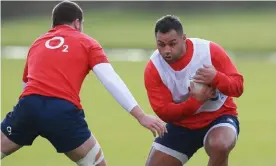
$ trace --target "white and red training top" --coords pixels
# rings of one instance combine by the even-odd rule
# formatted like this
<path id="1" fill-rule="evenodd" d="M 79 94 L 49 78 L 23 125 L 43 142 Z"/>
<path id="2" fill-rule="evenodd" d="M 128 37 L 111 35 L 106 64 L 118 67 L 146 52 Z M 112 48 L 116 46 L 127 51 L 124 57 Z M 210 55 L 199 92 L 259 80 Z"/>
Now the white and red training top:
<path id="1" fill-rule="evenodd" d="M 172 64 L 166 63 L 157 50 L 153 54 L 145 69 L 144 76 L 144 81 L 150 104 L 154 111 L 163 121 L 173 123 L 173 124 L 193 129 L 201 128 L 206 126 L 218 117 L 225 114 L 237 116 L 237 107 L 233 100 L 233 97 L 239 97 L 243 92 L 243 76 L 239 73 L 229 57 L 222 47 L 212 42 L 206 40 L 191 38 L 186 40 L 187 44 L 187 51 L 178 61 Z M 194 98 L 188 95 L 189 79 L 195 74 L 196 70 L 204 65 L 212 65 L 216 68 L 217 73 L 212 83 L 213 87 L 217 88 L 217 99 L 214 101 L 209 101 L 203 104 L 202 104 Z"/>

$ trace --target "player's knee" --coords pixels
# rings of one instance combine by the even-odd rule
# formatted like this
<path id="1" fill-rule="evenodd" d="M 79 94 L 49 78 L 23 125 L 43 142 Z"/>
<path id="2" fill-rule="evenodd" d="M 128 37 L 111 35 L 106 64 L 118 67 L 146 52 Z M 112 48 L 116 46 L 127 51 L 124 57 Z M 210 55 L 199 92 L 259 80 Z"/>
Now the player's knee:
<path id="1" fill-rule="evenodd" d="M 236 142 L 236 134 L 232 129 L 223 127 L 219 127 L 212 130 L 207 137 L 205 144 L 205 148 L 207 152 L 209 155 L 210 156 L 214 155 L 227 156 L 234 147 Z"/>
<path id="2" fill-rule="evenodd" d="M 231 140 L 213 139 L 209 141 L 208 142 L 206 147 L 207 149 L 208 152 L 209 150 L 209 154 L 225 156 L 229 156 L 228 155 L 233 148 L 234 146 L 234 142 Z"/>
<path id="3" fill-rule="evenodd" d="M 96 166 L 100 164 L 104 159 L 104 155 L 101 149 L 99 144 L 97 142 L 94 147 L 88 152 L 86 156 L 77 162 L 77 165 L 80 166 Z M 105 165 L 100 165 L 103 166 Z"/>

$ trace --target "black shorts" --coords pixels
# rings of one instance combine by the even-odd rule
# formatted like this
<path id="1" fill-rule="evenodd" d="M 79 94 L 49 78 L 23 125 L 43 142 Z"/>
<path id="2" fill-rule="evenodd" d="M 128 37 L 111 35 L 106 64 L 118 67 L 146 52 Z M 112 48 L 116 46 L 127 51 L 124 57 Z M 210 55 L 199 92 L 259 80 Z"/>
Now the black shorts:
<path id="1" fill-rule="evenodd" d="M 152 146 L 156 149 L 174 157 L 181 161 L 184 164 L 191 158 L 196 151 L 204 146 L 205 140 L 208 133 L 212 129 L 216 127 L 223 126 L 227 126 L 231 128 L 236 132 L 236 133 L 238 137 L 239 131 L 239 122 L 237 118 L 237 117 L 229 115 L 226 115 L 219 117 L 206 127 L 200 129 L 192 130 L 184 127 L 178 126 L 172 124 L 168 124 L 166 125 L 168 132 L 162 138 L 160 137 L 156 138 Z"/>
<path id="2" fill-rule="evenodd" d="M 83 144 L 91 135 L 90 131 L 87 124 L 85 120 L 85 116 L 83 110 L 78 109 L 75 105 L 68 101 L 62 99 L 56 98 L 37 95 L 32 95 L 21 98 L 12 111 L 8 113 L 4 119 L 1 124 L 1 130 L 10 140 L 19 145 L 25 146 L 26 145 L 31 145 L 37 136 L 41 136 L 49 140 L 59 153 L 64 153 L 73 150 Z"/>

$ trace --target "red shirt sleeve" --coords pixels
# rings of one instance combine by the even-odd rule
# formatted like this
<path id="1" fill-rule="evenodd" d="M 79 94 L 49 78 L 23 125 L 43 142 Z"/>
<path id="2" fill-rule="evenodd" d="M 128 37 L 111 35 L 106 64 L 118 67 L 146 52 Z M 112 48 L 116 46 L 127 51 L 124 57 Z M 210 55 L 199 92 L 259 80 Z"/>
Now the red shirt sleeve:
<path id="1" fill-rule="evenodd" d="M 144 79 L 145 87 L 147 91 L 148 98 L 151 106 L 154 111 L 163 121 L 168 122 L 177 121 L 181 120 L 186 116 L 192 115 L 193 114 L 200 108 L 201 104 L 200 102 L 195 99 L 191 97 L 189 98 L 184 102 L 177 104 L 173 102 L 173 99 L 171 94 L 169 90 L 163 83 L 158 73 L 158 72 L 152 62 L 150 61 L 147 65 L 144 74 Z"/>
<path id="2" fill-rule="evenodd" d="M 92 39 L 91 40 L 92 44 L 91 45 L 89 48 L 88 53 L 89 51 L 89 58 L 88 56 L 89 66 L 92 70 L 94 66 L 101 63 L 109 63 L 108 59 L 103 49 L 100 44 L 96 41 Z"/>
<path id="3" fill-rule="evenodd" d="M 229 57 L 222 47 L 215 43 L 211 42 L 210 45 L 210 49 L 212 62 L 217 71 L 217 73 L 212 83 L 212 86 L 217 88 L 219 91 L 228 96 L 234 97 L 238 97 L 242 95 L 243 91 L 243 76 L 239 73 Z"/>

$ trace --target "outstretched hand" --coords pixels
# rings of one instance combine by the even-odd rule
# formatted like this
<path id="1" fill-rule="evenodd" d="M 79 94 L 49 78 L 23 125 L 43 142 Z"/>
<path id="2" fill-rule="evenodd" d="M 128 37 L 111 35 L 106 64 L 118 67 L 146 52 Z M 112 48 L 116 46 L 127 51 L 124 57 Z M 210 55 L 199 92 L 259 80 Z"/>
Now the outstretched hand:
<path id="1" fill-rule="evenodd" d="M 167 132 L 166 126 L 165 126 L 164 122 L 163 122 L 158 118 L 151 115 L 146 115 L 146 114 L 144 115 L 138 119 L 139 123 L 143 126 L 148 129 L 152 132 L 154 137 L 156 137 L 158 132 L 158 135 L 162 137 L 163 135 L 164 137 L 165 132 Z"/>

